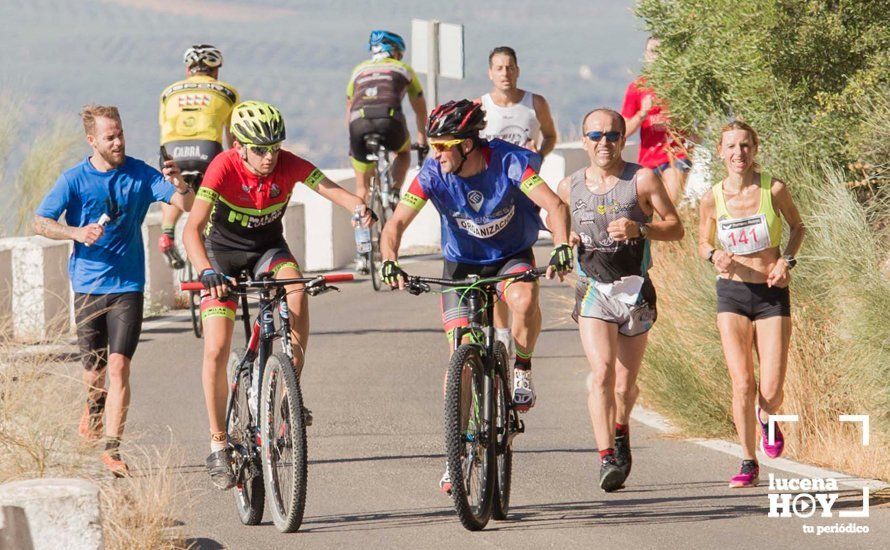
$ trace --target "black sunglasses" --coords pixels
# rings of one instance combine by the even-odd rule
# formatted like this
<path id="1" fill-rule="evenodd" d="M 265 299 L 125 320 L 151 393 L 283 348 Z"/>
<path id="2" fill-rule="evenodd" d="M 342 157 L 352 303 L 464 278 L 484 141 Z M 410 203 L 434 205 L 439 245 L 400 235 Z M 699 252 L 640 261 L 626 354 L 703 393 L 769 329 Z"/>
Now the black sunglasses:
<path id="1" fill-rule="evenodd" d="M 621 132 L 617 131 L 601 132 L 603 131 L 591 131 L 586 134 L 587 138 L 594 142 L 598 142 L 605 136 L 606 140 L 611 143 L 615 143 L 621 138 L 623 134 Z"/>

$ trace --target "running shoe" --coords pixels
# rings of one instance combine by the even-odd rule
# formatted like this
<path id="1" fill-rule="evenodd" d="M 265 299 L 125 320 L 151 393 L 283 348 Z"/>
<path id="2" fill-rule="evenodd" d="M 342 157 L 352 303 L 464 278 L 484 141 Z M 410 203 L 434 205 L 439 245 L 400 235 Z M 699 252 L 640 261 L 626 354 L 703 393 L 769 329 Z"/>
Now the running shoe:
<path id="1" fill-rule="evenodd" d="M 513 390 L 512 399 L 514 408 L 520 412 L 525 412 L 534 406 L 536 399 L 534 388 L 531 377 L 531 371 L 522 369 L 514 368 Z"/>
<path id="2" fill-rule="evenodd" d="M 99 440 L 102 436 L 103 424 L 102 417 L 102 413 L 94 414 L 90 409 L 90 404 L 86 403 L 84 409 L 84 411 L 80 420 L 78 428 L 78 433 L 82 439 L 91 443 Z"/>
<path id="3" fill-rule="evenodd" d="M 304 425 L 307 427 L 312 426 L 314 418 L 311 410 L 303 406 L 302 410 L 304 419 Z"/>
<path id="4" fill-rule="evenodd" d="M 212 453 L 206 458 L 206 467 L 209 474 L 215 487 L 221 490 L 226 490 L 232 488 L 236 482 L 232 465 L 231 449 L 227 446 L 226 448 Z"/>
<path id="5" fill-rule="evenodd" d="M 367 257 L 363 254 L 356 254 L 354 262 L 355 264 L 354 270 L 360 274 L 369 274 L 370 272 Z"/>
<path id="6" fill-rule="evenodd" d="M 164 256 L 171 269 L 182 269 L 185 264 L 175 245 L 173 236 L 167 233 L 162 233 L 158 241 L 158 249 Z"/>
<path id="7" fill-rule="evenodd" d="M 448 467 L 447 461 L 445 471 L 442 477 L 439 482 L 440 491 L 450 496 L 452 489 L 452 481 Z"/>
<path id="8" fill-rule="evenodd" d="M 103 452 L 100 458 L 102 462 L 111 473 L 117 478 L 128 477 L 130 474 L 128 466 L 120 457 L 119 455 L 108 452 Z"/>
<path id="9" fill-rule="evenodd" d="M 781 456 L 784 448 L 784 437 L 777 423 L 774 423 L 775 427 L 774 441 L 773 445 L 769 443 L 769 438 L 768 421 L 765 423 L 761 421 L 761 409 L 758 405 L 755 412 L 761 427 L 761 432 L 760 449 L 768 458 L 777 458 Z"/>
<path id="10" fill-rule="evenodd" d="M 744 460 L 741 465 L 739 473 L 732 477 L 729 484 L 730 488 L 745 488 L 757 486 L 759 482 L 759 466 L 757 462 L 753 460 Z"/>
<path id="11" fill-rule="evenodd" d="M 626 477 L 616 461 L 614 455 L 609 455 L 602 459 L 599 482 L 601 489 L 606 492 L 612 492 L 621 488 Z"/>
<path id="12" fill-rule="evenodd" d="M 628 434 L 623 436 L 616 436 L 614 450 L 615 448 L 615 460 L 624 475 L 625 479 L 629 476 L 632 465 L 632 457 Z"/>

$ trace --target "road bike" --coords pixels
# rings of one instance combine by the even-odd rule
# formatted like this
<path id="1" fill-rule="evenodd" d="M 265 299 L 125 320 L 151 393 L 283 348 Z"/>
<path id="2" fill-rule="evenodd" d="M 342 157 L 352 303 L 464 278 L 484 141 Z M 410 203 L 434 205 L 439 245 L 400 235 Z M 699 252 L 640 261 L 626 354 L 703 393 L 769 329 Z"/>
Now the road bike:
<path id="1" fill-rule="evenodd" d="M 375 163 L 375 169 L 371 176 L 369 184 L 368 206 L 375 214 L 380 222 L 371 225 L 371 250 L 365 256 L 364 263 L 371 276 L 373 288 L 378 291 L 387 286 L 381 284 L 379 269 L 382 259 L 380 248 L 380 236 L 383 228 L 392 215 L 400 199 L 398 191 L 394 186 L 391 170 L 390 152 L 385 148 L 383 135 L 376 133 L 370 133 L 364 136 L 364 141 L 366 148 L 369 152 L 367 160 Z M 419 167 L 428 152 L 428 146 L 413 143 L 410 148 L 417 153 L 417 166 Z"/>
<path id="2" fill-rule="evenodd" d="M 300 528 L 305 508 L 307 475 L 306 410 L 300 386 L 293 364 L 286 285 L 303 284 L 301 291 L 313 296 L 338 288 L 330 284 L 354 280 L 352 274 L 331 274 L 308 278 L 274 279 L 271 273 L 264 273 L 251 280 L 236 280 L 229 293 L 244 296 L 250 291 L 258 293 L 257 312 L 246 348 L 237 348 L 231 352 L 228 372 L 231 383 L 226 415 L 226 429 L 228 442 L 232 449 L 233 465 L 236 481 L 236 505 L 240 519 L 244 525 L 257 525 L 262 520 L 265 500 L 269 502 L 273 522 L 280 532 L 294 532 Z M 204 287 L 199 281 L 180 284 L 183 290 L 198 290 Z M 274 340 L 280 340 L 281 351 L 274 351 Z M 242 299 L 242 308 L 246 310 L 246 301 Z"/>
<path id="3" fill-rule="evenodd" d="M 456 328 L 454 339 L 454 349 L 447 372 L 444 417 L 447 464 L 452 483 L 451 495 L 460 521 L 467 530 L 482 530 L 491 518 L 498 520 L 506 519 L 509 510 L 512 470 L 512 443 L 516 435 L 524 432 L 524 424 L 513 404 L 507 351 L 503 343 L 496 340 L 492 321 L 494 305 L 498 297 L 497 285 L 503 281 L 531 282 L 545 274 L 547 267 L 511 274 L 482 278 L 476 274 L 461 280 L 406 276 L 406 290 L 415 295 L 431 291 L 430 285 L 447 286 L 446 292 L 458 292 L 469 311 L 469 326 Z M 462 344 L 465 337 L 470 341 Z"/>

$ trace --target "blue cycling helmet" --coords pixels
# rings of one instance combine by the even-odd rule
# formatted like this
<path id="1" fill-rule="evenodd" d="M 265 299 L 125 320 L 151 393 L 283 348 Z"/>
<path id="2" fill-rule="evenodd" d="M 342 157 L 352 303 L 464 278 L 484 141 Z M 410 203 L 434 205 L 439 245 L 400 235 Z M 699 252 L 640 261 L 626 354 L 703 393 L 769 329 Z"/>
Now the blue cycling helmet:
<path id="1" fill-rule="evenodd" d="M 403 38 L 397 34 L 384 30 L 375 30 L 370 33 L 368 50 L 375 54 L 386 52 L 390 53 L 395 49 L 403 52 L 407 49 Z"/>

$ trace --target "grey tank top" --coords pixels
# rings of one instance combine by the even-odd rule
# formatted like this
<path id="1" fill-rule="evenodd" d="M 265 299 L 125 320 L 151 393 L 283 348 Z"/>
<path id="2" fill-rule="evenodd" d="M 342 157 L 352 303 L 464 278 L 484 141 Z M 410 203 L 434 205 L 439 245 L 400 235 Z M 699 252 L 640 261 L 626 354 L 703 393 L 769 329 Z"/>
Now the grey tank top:
<path id="1" fill-rule="evenodd" d="M 580 236 L 581 241 L 578 246 L 578 259 L 583 275 L 604 283 L 610 283 L 629 275 L 646 276 L 651 260 L 648 239 L 638 239 L 615 241 L 609 235 L 607 227 L 613 221 L 624 217 L 638 223 L 649 223 L 652 217 L 645 214 L 639 203 L 636 183 L 637 173 L 641 166 L 633 163 L 627 163 L 613 188 L 602 194 L 591 193 L 586 184 L 586 168 L 582 168 L 571 175 L 570 202 L 572 230 Z"/>

